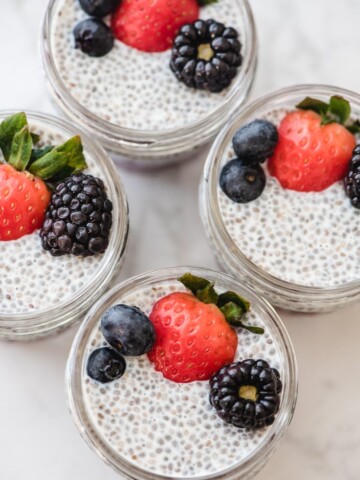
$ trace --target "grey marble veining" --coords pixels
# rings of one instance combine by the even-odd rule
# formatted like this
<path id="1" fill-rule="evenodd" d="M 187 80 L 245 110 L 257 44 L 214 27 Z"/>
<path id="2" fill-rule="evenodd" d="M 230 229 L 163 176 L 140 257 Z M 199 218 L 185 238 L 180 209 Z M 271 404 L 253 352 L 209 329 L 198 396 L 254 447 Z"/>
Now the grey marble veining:
<path id="1" fill-rule="evenodd" d="M 278 450 L 257 478 L 263 480 L 359 480 L 360 476 L 360 347 L 360 306 L 354 306 L 335 313 L 324 315 L 305 315 L 280 312 L 290 332 L 297 352 L 300 372 L 300 386 L 298 406 L 292 425 Z M 65 363 L 75 329 L 59 337 L 28 344 L 1 344 L 0 352 L 1 378 L 0 401 L 0 480 L 61 480 L 68 479 L 99 480 L 114 480 L 118 477 L 91 452 L 80 437 L 68 414 L 64 399 L 63 374 Z M 360 2 L 356 0 L 251 0 L 258 27 L 260 43 L 259 67 L 253 97 L 287 85 L 304 82 L 328 83 L 360 91 L 360 64 L 358 60 L 360 41 Z M 131 215 L 131 236 L 122 278 L 153 268 L 185 263 L 216 267 L 211 251 L 206 242 L 197 207 L 197 189 L 206 151 L 187 163 L 153 172 L 140 173 L 119 169 L 128 193 Z M 56 113 L 47 95 L 37 48 L 40 24 L 47 0 L 1 0 L 0 31 L 1 72 L 0 77 L 0 109 L 31 109 Z"/>

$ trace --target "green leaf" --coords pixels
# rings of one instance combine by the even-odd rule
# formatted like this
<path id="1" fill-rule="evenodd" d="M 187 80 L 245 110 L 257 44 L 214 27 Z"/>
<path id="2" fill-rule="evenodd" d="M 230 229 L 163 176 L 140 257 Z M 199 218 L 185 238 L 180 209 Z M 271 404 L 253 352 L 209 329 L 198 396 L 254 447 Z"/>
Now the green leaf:
<path id="1" fill-rule="evenodd" d="M 198 0 L 199 5 L 202 6 L 210 5 L 216 3 L 218 3 L 219 0 Z"/>
<path id="2" fill-rule="evenodd" d="M 350 132 L 351 133 L 356 134 L 360 133 L 360 120 L 358 119 L 354 121 L 353 124 L 350 125 L 346 127 Z"/>
<path id="3" fill-rule="evenodd" d="M 296 105 L 296 108 L 304 110 L 311 110 L 321 115 L 325 115 L 327 113 L 329 106 L 328 104 L 320 100 L 309 97 L 306 97 L 303 101 Z"/>
<path id="4" fill-rule="evenodd" d="M 33 174 L 45 180 L 50 180 L 57 175 L 66 167 L 67 171 L 70 169 L 77 170 L 82 170 L 88 167 L 87 166 L 83 153 L 83 148 L 80 136 L 75 136 L 63 144 L 54 148 L 48 153 L 37 160 L 31 165 L 29 171 Z"/>
<path id="5" fill-rule="evenodd" d="M 231 301 L 227 303 L 220 307 L 220 309 L 224 315 L 228 323 L 234 326 L 241 326 L 242 324 L 241 319 L 244 313 L 242 306 L 238 305 L 238 304 Z"/>
<path id="6" fill-rule="evenodd" d="M 16 134 L 22 130 L 27 124 L 27 118 L 25 112 L 20 112 L 22 113 L 15 114 L 8 117 L 0 124 L 0 147 L 2 151 L 4 158 L 8 161 L 11 153 L 11 149 L 12 143 Z"/>
<path id="7" fill-rule="evenodd" d="M 351 109 L 349 101 L 339 96 L 332 96 L 330 99 L 328 114 L 338 123 L 344 125 L 350 116 L 351 112 Z"/>
<path id="8" fill-rule="evenodd" d="M 223 306 L 229 302 L 232 302 L 236 304 L 242 308 L 244 314 L 245 313 L 250 310 L 250 302 L 237 294 L 237 293 L 231 291 L 227 291 L 219 295 L 218 304 L 219 308 Z"/>
<path id="9" fill-rule="evenodd" d="M 246 324 L 241 324 L 241 328 L 242 328 L 252 333 L 256 334 L 261 335 L 265 333 L 265 331 L 263 328 L 254 326 L 244 325 Z"/>
<path id="10" fill-rule="evenodd" d="M 37 149 L 33 149 L 31 154 L 30 163 L 30 164 L 39 159 L 54 149 L 56 147 L 50 145 L 43 148 Z"/>
<path id="11" fill-rule="evenodd" d="M 34 146 L 35 145 L 40 141 L 40 135 L 32 132 L 31 135 L 33 142 Z"/>
<path id="12" fill-rule="evenodd" d="M 196 292 L 199 290 L 202 290 L 206 288 L 210 283 L 209 281 L 200 277 L 195 276 L 188 272 L 181 277 L 177 279 L 180 282 L 187 288 L 196 296 Z"/>
<path id="13" fill-rule="evenodd" d="M 218 295 L 215 290 L 214 288 L 214 284 L 213 283 L 209 283 L 204 289 L 198 289 L 196 292 L 196 297 L 201 301 L 206 304 L 214 304 L 216 305 L 218 301 Z"/>
<path id="14" fill-rule="evenodd" d="M 29 131 L 28 125 L 25 125 L 20 131 L 16 133 L 14 137 L 12 142 L 10 155 L 8 160 L 9 164 L 13 166 L 16 170 L 21 171 L 25 170 L 29 162 L 31 155 L 33 143 L 31 135 Z"/>

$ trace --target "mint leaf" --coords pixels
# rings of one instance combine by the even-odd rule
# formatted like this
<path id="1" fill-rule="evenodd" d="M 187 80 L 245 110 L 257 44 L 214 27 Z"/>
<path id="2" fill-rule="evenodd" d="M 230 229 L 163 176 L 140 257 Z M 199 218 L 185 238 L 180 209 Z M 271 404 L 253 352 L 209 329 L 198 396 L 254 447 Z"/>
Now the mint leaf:
<path id="1" fill-rule="evenodd" d="M 83 153 L 83 148 L 80 136 L 75 136 L 63 144 L 54 148 L 49 152 L 31 164 L 29 171 L 33 174 L 45 180 L 50 180 L 57 175 L 66 167 L 66 171 L 84 170 L 87 166 Z"/>
<path id="2" fill-rule="evenodd" d="M 197 291 L 205 289 L 210 283 L 209 281 L 200 277 L 195 276 L 188 272 L 189 273 L 186 273 L 181 277 L 177 279 L 196 296 Z"/>
<path id="3" fill-rule="evenodd" d="M 353 124 L 350 125 L 346 127 L 350 132 L 351 133 L 356 134 L 360 133 L 360 120 L 358 119 L 354 121 Z"/>
<path id="4" fill-rule="evenodd" d="M 42 157 L 54 149 L 54 146 L 46 146 L 46 147 L 38 149 L 33 149 L 31 154 L 30 163 L 30 164 Z"/>
<path id="5" fill-rule="evenodd" d="M 216 3 L 218 3 L 219 0 L 198 0 L 199 5 L 202 6 L 210 5 Z"/>
<path id="6" fill-rule="evenodd" d="M 40 140 L 40 135 L 39 135 L 35 133 L 31 132 L 31 136 L 33 141 L 33 144 L 36 145 Z"/>
<path id="7" fill-rule="evenodd" d="M 20 131 L 16 133 L 13 139 L 9 158 L 8 163 L 13 166 L 16 170 L 21 171 L 25 170 L 29 162 L 31 155 L 33 143 L 31 135 L 29 131 L 28 125 L 25 125 Z"/>
<path id="8" fill-rule="evenodd" d="M 239 306 L 242 310 L 244 314 L 245 313 L 250 309 L 250 302 L 245 299 L 237 294 L 237 293 L 231 291 L 227 291 L 219 295 L 218 304 L 219 308 L 220 308 L 229 302 L 232 302 Z"/>
<path id="9" fill-rule="evenodd" d="M 4 158 L 8 161 L 11 153 L 11 149 L 12 143 L 16 134 L 22 130 L 27 124 L 27 118 L 25 113 L 23 112 L 16 114 L 12 115 L 3 120 L 0 125 L 0 147 L 2 151 Z"/>
<path id="10" fill-rule="evenodd" d="M 349 101 L 339 96 L 332 96 L 330 99 L 328 113 L 332 117 L 333 117 L 336 122 L 344 125 L 350 116 L 351 110 Z"/>
<path id="11" fill-rule="evenodd" d="M 196 297 L 201 301 L 206 304 L 215 304 L 216 306 L 218 299 L 218 295 L 214 289 L 214 285 L 215 284 L 211 283 L 208 285 L 203 289 L 198 289 L 196 292 Z"/>
<path id="12" fill-rule="evenodd" d="M 309 97 L 306 97 L 303 101 L 296 105 L 296 108 L 304 110 L 311 110 L 317 113 L 322 116 L 326 114 L 328 110 L 329 106 L 328 104 L 320 100 Z"/>

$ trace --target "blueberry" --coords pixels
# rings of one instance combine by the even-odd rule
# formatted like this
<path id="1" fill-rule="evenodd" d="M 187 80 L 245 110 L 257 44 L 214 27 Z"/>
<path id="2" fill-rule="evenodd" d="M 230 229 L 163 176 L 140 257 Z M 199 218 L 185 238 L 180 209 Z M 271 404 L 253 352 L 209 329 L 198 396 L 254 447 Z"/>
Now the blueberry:
<path id="1" fill-rule="evenodd" d="M 112 307 L 105 313 L 101 320 L 101 331 L 107 342 L 123 355 L 138 356 L 145 354 L 152 348 L 155 340 L 155 333 L 153 325 L 147 316 L 137 307 L 120 304 Z"/>
<path id="2" fill-rule="evenodd" d="M 261 195 L 265 187 L 266 181 L 265 173 L 259 164 L 249 164 L 241 159 L 235 158 L 226 164 L 221 171 L 220 180 L 220 185 L 225 194 L 232 200 L 237 203 L 247 203 L 253 201 Z"/>
<path id="3" fill-rule="evenodd" d="M 80 5 L 83 10 L 89 15 L 97 17 L 103 17 L 108 15 L 116 10 L 119 5 L 120 0 L 79 0 Z"/>
<path id="4" fill-rule="evenodd" d="M 257 119 L 239 129 L 233 137 L 233 145 L 236 155 L 249 163 L 264 162 L 265 160 L 273 155 L 276 146 L 278 142 L 278 132 L 276 126 L 265 120 Z"/>
<path id="5" fill-rule="evenodd" d="M 114 350 L 108 347 L 104 347 L 93 351 L 89 357 L 87 365 L 87 373 L 89 377 L 101 383 L 107 383 L 119 379 L 124 373 L 126 369 L 126 364 L 125 359 Z"/>
<path id="6" fill-rule="evenodd" d="M 77 24 L 74 29 L 75 43 L 75 48 L 79 48 L 84 53 L 92 57 L 101 57 L 110 52 L 114 44 L 114 37 L 110 28 L 103 22 L 99 19 L 93 18 L 84 20 Z"/>

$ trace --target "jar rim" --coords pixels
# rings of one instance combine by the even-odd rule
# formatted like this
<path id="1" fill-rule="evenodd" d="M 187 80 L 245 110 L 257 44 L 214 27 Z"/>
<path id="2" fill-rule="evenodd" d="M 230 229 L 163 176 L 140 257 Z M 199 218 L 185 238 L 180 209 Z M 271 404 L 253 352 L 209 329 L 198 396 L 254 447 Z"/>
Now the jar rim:
<path id="1" fill-rule="evenodd" d="M 231 467 L 209 475 L 186 477 L 187 480 L 204 480 L 226 478 L 236 479 L 240 474 L 245 476 L 256 468 L 260 469 L 281 439 L 291 421 L 296 406 L 298 382 L 297 364 L 294 349 L 288 333 L 282 321 L 271 305 L 252 289 L 227 274 L 199 267 L 178 266 L 147 272 L 133 277 L 121 282 L 115 286 L 93 305 L 81 325 L 74 339 L 68 359 L 66 370 L 66 391 L 68 403 L 72 417 L 86 443 L 107 463 L 117 472 L 136 479 L 147 480 L 164 479 L 169 477 L 145 470 L 124 459 L 101 439 L 96 427 L 89 416 L 83 396 L 82 375 L 86 349 L 88 345 L 88 341 L 102 314 L 121 297 L 138 288 L 154 285 L 162 282 L 175 280 L 183 274 L 189 271 L 195 274 L 220 283 L 245 295 L 250 301 L 265 323 L 270 326 L 278 342 L 284 364 L 282 374 L 284 388 L 282 395 L 281 406 L 274 423 L 269 429 L 264 440 L 247 457 Z M 179 480 L 183 477 L 170 477 Z"/>
<path id="2" fill-rule="evenodd" d="M 55 65 L 51 37 L 51 32 L 53 16 L 58 5 L 62 0 L 50 0 L 45 15 L 42 27 L 41 44 L 41 52 L 43 68 L 47 79 L 48 86 L 55 100 L 64 113 L 80 123 L 82 127 L 91 131 L 98 135 L 104 145 L 113 147 L 117 142 L 119 149 L 129 149 L 140 155 L 145 152 L 149 156 L 149 150 L 154 149 L 167 151 L 173 145 L 176 153 L 180 153 L 189 148 L 189 141 L 196 135 L 204 143 L 204 138 L 208 140 L 220 129 L 229 113 L 233 113 L 245 101 L 253 83 L 253 78 L 256 67 L 256 62 L 258 43 L 255 23 L 252 11 L 248 0 L 235 0 L 243 15 L 245 31 L 241 33 L 246 40 L 244 47 L 243 62 L 238 75 L 234 81 L 230 93 L 218 107 L 200 118 L 182 127 L 160 130 L 140 130 L 133 128 L 127 128 L 105 120 L 93 113 L 76 100 L 70 93 Z"/>
<path id="3" fill-rule="evenodd" d="M 119 175 L 113 163 L 103 148 L 80 129 L 64 120 L 51 115 L 29 110 L 25 110 L 30 122 L 43 124 L 73 135 L 80 135 L 85 152 L 95 159 L 100 165 L 108 187 L 113 206 L 113 218 L 112 231 L 118 231 L 117 235 L 111 235 L 108 248 L 103 255 L 103 259 L 92 280 L 74 294 L 66 298 L 63 302 L 24 313 L 0 312 L 0 337 L 11 338 L 33 336 L 35 331 L 42 335 L 50 333 L 58 328 L 70 325 L 83 310 L 87 308 L 89 301 L 89 293 L 99 289 L 99 294 L 111 280 L 117 269 L 126 246 L 128 227 L 128 207 L 124 189 Z M 0 118 L 4 118 L 18 112 L 18 110 L 0 111 Z"/>
<path id="4" fill-rule="evenodd" d="M 217 242 L 225 244 L 225 253 L 229 261 L 238 268 L 240 266 L 246 274 L 262 287 L 265 291 L 270 288 L 272 292 L 288 295 L 293 298 L 321 300 L 333 300 L 360 293 L 360 278 L 340 285 L 324 287 L 320 286 L 309 286 L 283 280 L 269 273 L 249 260 L 232 239 L 225 226 L 222 217 L 218 201 L 218 185 L 219 171 L 225 150 L 229 144 L 234 133 L 241 125 L 253 119 L 259 109 L 265 105 L 275 109 L 280 107 L 283 100 L 299 96 L 338 95 L 345 97 L 352 104 L 357 104 L 360 110 L 360 95 L 353 91 L 329 85 L 319 84 L 298 84 L 271 91 L 246 105 L 239 111 L 238 115 L 225 125 L 214 142 L 205 163 L 203 176 L 205 193 L 205 209 L 204 213 Z"/>

